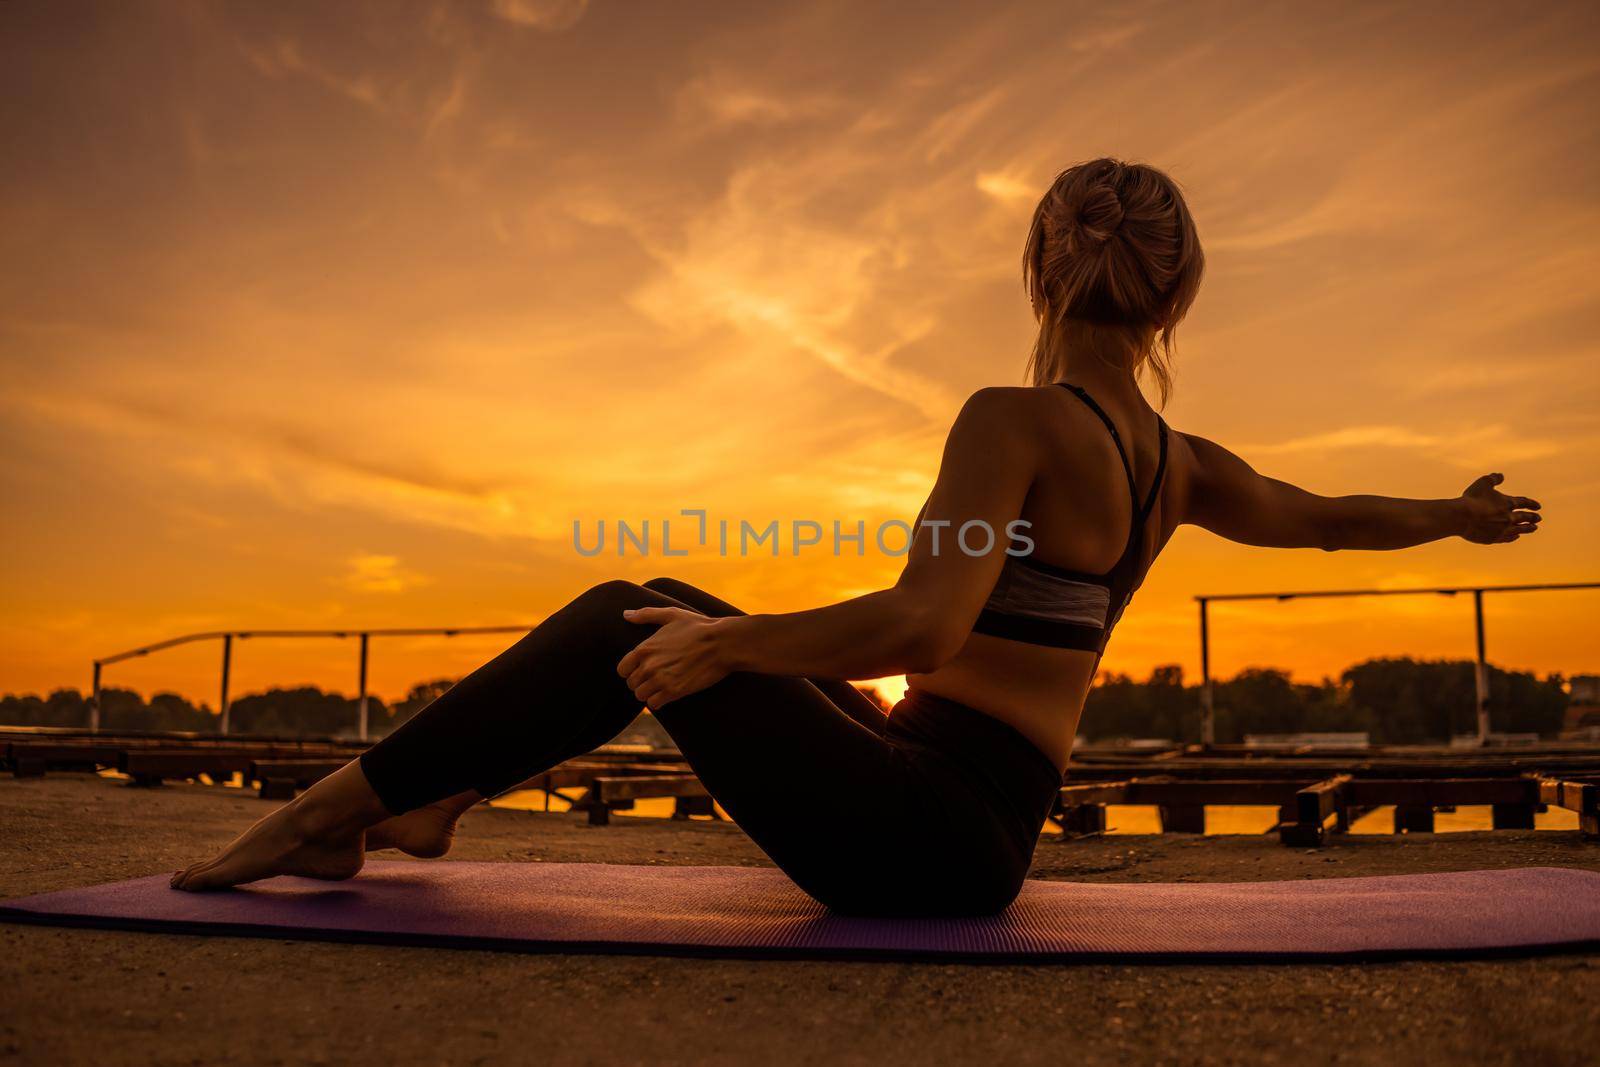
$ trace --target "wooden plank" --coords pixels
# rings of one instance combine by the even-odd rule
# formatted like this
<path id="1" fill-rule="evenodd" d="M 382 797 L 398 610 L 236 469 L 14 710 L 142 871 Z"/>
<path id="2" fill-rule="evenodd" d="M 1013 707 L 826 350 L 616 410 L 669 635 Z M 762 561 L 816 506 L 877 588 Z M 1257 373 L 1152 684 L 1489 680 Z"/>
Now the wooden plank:
<path id="1" fill-rule="evenodd" d="M 714 800 L 708 795 L 703 797 L 681 796 L 675 798 L 674 810 L 671 817 L 676 820 L 688 819 L 694 816 L 711 816 L 714 820 L 718 817 L 716 812 Z"/>
<path id="2" fill-rule="evenodd" d="M 1581 814 L 1600 814 L 1600 787 L 1593 783 L 1558 779 L 1546 777 L 1538 780 L 1539 800 L 1547 805 L 1561 807 Z"/>
<path id="3" fill-rule="evenodd" d="M 266 777 L 259 779 L 258 798 L 266 800 L 292 800 L 298 791 L 299 783 L 293 778 Z"/>
<path id="4" fill-rule="evenodd" d="M 26 758 L 44 762 L 54 767 L 101 766 L 116 767 L 125 748 L 114 744 L 46 741 L 22 741 L 10 745 L 13 758 Z"/>
<path id="5" fill-rule="evenodd" d="M 1352 780 L 1349 774 L 1341 774 L 1309 786 L 1299 791 L 1295 798 L 1297 821 L 1303 824 L 1314 824 L 1320 828 L 1343 802 Z"/>
<path id="6" fill-rule="evenodd" d="M 599 776 L 593 778 L 584 797 L 573 805 L 573 810 L 587 811 L 590 825 L 608 825 L 610 811 L 631 809 L 637 799 L 658 798 L 709 798 L 709 794 L 702 783 L 694 775 L 657 775 L 653 776 Z"/>
<path id="7" fill-rule="evenodd" d="M 256 759 L 249 753 L 220 751 L 198 752 L 159 750 L 152 752 L 126 752 L 122 761 L 122 770 L 139 784 L 156 785 L 166 778 L 195 778 L 202 774 L 214 778 L 230 776 L 234 773 L 249 773 Z"/>
<path id="8" fill-rule="evenodd" d="M 1350 774 L 1338 774 L 1308 786 L 1296 793 L 1293 808 L 1293 821 L 1286 821 L 1279 826 L 1280 843 L 1290 847 L 1318 847 L 1326 841 L 1326 819 L 1347 803 L 1346 792 L 1352 780 Z"/>
<path id="9" fill-rule="evenodd" d="M 1075 781 L 1119 780 L 1140 776 L 1140 767 L 1158 767 L 1161 775 L 1189 779 L 1280 779 L 1299 777 L 1308 780 L 1322 780 L 1345 772 L 1363 779 L 1517 778 L 1534 771 L 1550 776 L 1600 773 L 1600 754 L 1595 755 L 1483 757 L 1423 760 L 1386 758 L 1349 760 L 1264 758 L 1250 759 L 1185 758 L 1167 761 L 1156 765 L 1132 760 L 1073 762 L 1068 775 Z"/>
<path id="10" fill-rule="evenodd" d="M 1221 780 L 1191 781 L 1162 778 L 1133 778 L 1128 784 L 1124 799 L 1120 803 L 1157 806 L 1210 805 L 1279 806 L 1292 801 L 1298 791 L 1310 783 L 1297 779 L 1279 781 L 1263 780 Z"/>
<path id="11" fill-rule="evenodd" d="M 1158 806 L 1158 814 L 1163 833 L 1188 833 L 1204 835 L 1205 830 L 1205 807 L 1200 804 L 1170 804 Z"/>
<path id="12" fill-rule="evenodd" d="M 691 775 L 665 775 L 659 776 L 596 777 L 591 787 L 595 800 L 609 805 L 616 801 L 650 798 L 683 797 L 702 797 L 710 796 L 699 779 Z"/>
<path id="13" fill-rule="evenodd" d="M 1394 834 L 1411 833 L 1434 833 L 1434 810 L 1430 805 L 1402 805 L 1395 806 L 1393 817 Z"/>
<path id="14" fill-rule="evenodd" d="M 588 789 L 597 776 L 617 777 L 641 775 L 693 775 L 688 763 L 655 761 L 630 764 L 596 761 L 585 758 L 568 761 L 522 782 L 513 788 L 553 792 L 565 789 L 581 788 Z"/>
<path id="15" fill-rule="evenodd" d="M 1431 808 L 1462 805 L 1527 804 L 1538 802 L 1538 787 L 1532 779 L 1519 778 L 1460 778 L 1405 780 L 1383 780 L 1357 779 L 1351 782 L 1348 791 L 1348 802 L 1368 806 L 1396 805 Z"/>
<path id="16" fill-rule="evenodd" d="M 1491 819 L 1492 828 L 1497 830 L 1508 829 L 1533 830 L 1536 826 L 1536 805 L 1531 803 L 1497 803 L 1492 806 Z"/>
<path id="17" fill-rule="evenodd" d="M 249 772 L 251 777 L 258 779 L 268 777 L 292 779 L 304 785 L 312 784 L 342 768 L 348 761 L 338 760 L 270 759 L 253 761 Z"/>
<path id="18" fill-rule="evenodd" d="M 1125 802 L 1129 781 L 1118 781 L 1068 785 L 1061 788 L 1058 793 L 1058 802 L 1061 807 L 1066 808 L 1082 805 L 1120 804 Z"/>
<path id="19" fill-rule="evenodd" d="M 1100 804 L 1078 804 L 1061 810 L 1055 817 L 1062 831 L 1064 840 L 1105 833 L 1107 827 L 1105 806 Z"/>

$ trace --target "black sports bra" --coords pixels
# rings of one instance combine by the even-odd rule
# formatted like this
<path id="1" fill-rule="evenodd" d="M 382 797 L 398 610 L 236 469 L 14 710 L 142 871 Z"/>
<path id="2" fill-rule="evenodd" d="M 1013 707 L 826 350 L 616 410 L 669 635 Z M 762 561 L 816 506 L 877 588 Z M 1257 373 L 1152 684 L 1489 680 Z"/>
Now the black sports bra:
<path id="1" fill-rule="evenodd" d="M 973 632 L 1032 644 L 1102 653 L 1136 586 L 1146 523 L 1164 479 L 1168 440 L 1167 426 L 1158 414 L 1159 458 L 1153 483 L 1141 506 L 1133 468 L 1115 424 L 1085 389 L 1064 382 L 1058 383 L 1086 404 L 1108 428 L 1127 476 L 1134 513 L 1126 546 L 1117 562 L 1104 574 L 1088 574 L 1050 565 L 1025 556 L 1008 556 L 998 580 L 974 626 Z"/>

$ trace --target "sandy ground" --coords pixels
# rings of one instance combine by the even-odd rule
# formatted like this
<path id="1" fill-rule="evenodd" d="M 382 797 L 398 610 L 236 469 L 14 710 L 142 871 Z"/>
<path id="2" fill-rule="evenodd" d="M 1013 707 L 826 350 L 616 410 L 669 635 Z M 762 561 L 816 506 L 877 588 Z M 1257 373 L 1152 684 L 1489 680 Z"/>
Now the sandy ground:
<path id="1" fill-rule="evenodd" d="M 537 955 L 0 926 L 0 1062 L 128 1064 L 801 1062 L 1170 1063 L 1542 1063 L 1591 1063 L 1600 1034 L 1600 955 L 1480 962 L 1420 962 L 1359 965 L 1022 966 L 748 961 Z M 248 793 L 196 785 L 139 790 L 105 779 L 57 774 L 43 780 L 0 780 L 0 896 L 13 896 L 172 869 L 222 844 L 268 808 Z M 1267 837 L 1121 837 L 1040 844 L 1034 876 L 1102 881 L 1283 879 L 1530 865 L 1600 867 L 1600 846 L 1559 830 L 1353 839 L 1322 850 L 1289 850 Z M 479 809 L 467 816 L 454 856 L 461 859 L 761 865 L 763 856 L 732 825 L 623 818 L 592 829 L 578 815 Z"/>

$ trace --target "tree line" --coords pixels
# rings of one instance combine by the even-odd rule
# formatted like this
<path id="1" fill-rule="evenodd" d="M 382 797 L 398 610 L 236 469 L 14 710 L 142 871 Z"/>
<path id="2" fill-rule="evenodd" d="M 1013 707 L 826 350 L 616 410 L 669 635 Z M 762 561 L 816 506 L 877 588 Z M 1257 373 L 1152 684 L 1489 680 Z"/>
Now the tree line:
<path id="1" fill-rule="evenodd" d="M 1365 731 L 1378 745 L 1436 742 L 1477 729 L 1474 665 L 1471 661 L 1381 658 L 1364 661 L 1321 683 L 1294 682 L 1285 670 L 1252 668 L 1213 683 L 1217 741 L 1241 743 L 1247 734 Z M 1187 682 L 1180 666 L 1157 666 L 1146 680 L 1106 671 L 1090 693 L 1078 736 L 1085 741 L 1150 738 L 1191 743 L 1199 740 L 1200 686 Z M 241 734 L 311 737 L 353 736 L 357 729 L 357 699 L 311 686 L 244 695 L 230 705 L 230 731 Z M 1490 667 L 1491 722 L 1497 732 L 1557 735 L 1569 700 L 1563 678 Z M 109 688 L 102 691 L 101 728 L 111 731 L 178 731 L 215 734 L 220 718 L 207 704 L 197 705 L 174 693 L 157 693 L 146 700 L 130 689 Z M 0 699 L 0 725 L 86 727 L 89 721 L 89 700 L 75 689 L 58 689 L 46 697 L 8 695 Z M 391 704 L 369 696 L 369 733 L 381 738 L 449 689 L 454 681 L 440 678 L 413 686 L 404 698 Z M 642 719 L 634 731 L 639 740 L 665 740 L 656 724 Z"/>
<path id="2" fill-rule="evenodd" d="M 1366 731 L 1374 744 L 1410 744 L 1446 741 L 1454 735 L 1476 733 L 1475 663 L 1468 660 L 1416 660 L 1408 658 L 1374 658 L 1349 667 L 1339 677 L 1314 684 L 1294 682 L 1284 670 L 1251 667 L 1226 680 L 1213 680 L 1216 741 L 1239 744 L 1249 734 Z M 1179 666 L 1157 667 L 1146 681 L 1136 681 L 1126 675 L 1106 674 L 1090 692 L 1078 736 L 1087 740 L 1155 738 L 1197 743 L 1200 729 L 1200 685 L 1187 683 Z M 1529 672 L 1503 670 L 1489 665 L 1490 720 L 1495 732 L 1558 735 L 1569 700 L 1563 677 L 1554 673 L 1542 679 Z"/>
<path id="3" fill-rule="evenodd" d="M 308 686 L 244 695 L 230 702 L 229 715 L 231 733 L 292 737 L 325 737 L 354 736 L 358 729 L 358 699 Z M 101 694 L 101 729 L 114 732 L 173 731 L 212 734 L 219 732 L 220 717 L 208 703 L 195 704 L 172 692 L 156 693 L 147 701 L 132 689 L 104 688 Z M 0 725 L 87 727 L 90 717 L 90 699 L 75 689 L 57 689 L 47 697 L 7 695 L 0 699 Z M 414 685 L 402 700 L 390 704 L 375 696 L 368 696 L 369 734 L 383 737 L 453 686 L 453 680 L 439 679 Z"/>

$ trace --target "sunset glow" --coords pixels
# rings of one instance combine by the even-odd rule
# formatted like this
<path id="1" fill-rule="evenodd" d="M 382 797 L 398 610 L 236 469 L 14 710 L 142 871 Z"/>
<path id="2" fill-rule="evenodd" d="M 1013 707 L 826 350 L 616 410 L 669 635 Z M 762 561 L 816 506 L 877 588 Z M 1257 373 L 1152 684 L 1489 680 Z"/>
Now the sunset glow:
<path id="1" fill-rule="evenodd" d="M 1104 666 L 1141 675 L 1166 662 L 1198 674 L 1195 593 L 1573 581 L 1600 578 L 1599 151 L 1592 131 L 1600 70 L 1593 5 L 983 5 L 727 4 L 498 0 L 484 4 L 190 5 L 0 5 L 5 164 L 0 170 L 0 493 L 0 692 L 87 688 L 91 658 L 182 633 L 233 628 L 343 628 L 533 623 L 597 580 L 675 574 L 754 611 L 806 608 L 892 583 L 900 561 L 876 551 L 681 558 L 578 554 L 572 522 L 664 520 L 692 507 L 738 522 L 914 519 L 954 412 L 981 385 L 1020 383 L 1032 329 L 1018 267 L 1028 214 L 1066 164 L 1102 154 L 1153 162 L 1184 184 L 1208 253 L 1208 279 L 1180 336 L 1172 426 L 1222 441 L 1261 470 L 1320 492 L 1449 497 L 1489 470 L 1544 504 L 1545 529 L 1509 548 L 1449 542 L 1400 553 L 1259 551 L 1180 529 L 1119 627 Z M 1214 671 L 1276 665 L 1315 679 L 1370 655 L 1471 656 L 1469 598 L 1226 604 L 1213 608 Z M 1497 665 L 1570 674 L 1600 671 L 1594 592 L 1491 597 L 1487 647 Z M 236 651 L 234 692 L 297 683 L 354 691 L 353 642 L 246 642 Z M 421 679 L 464 674 L 505 640 L 397 638 L 374 644 L 373 690 L 388 699 Z M 214 644 L 115 666 L 107 683 L 216 701 Z"/>

